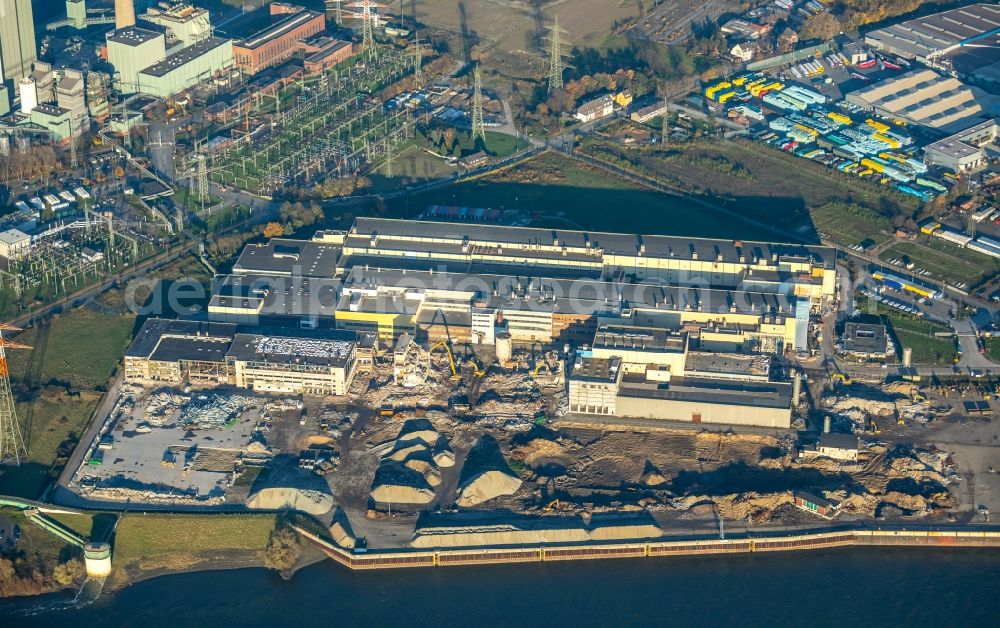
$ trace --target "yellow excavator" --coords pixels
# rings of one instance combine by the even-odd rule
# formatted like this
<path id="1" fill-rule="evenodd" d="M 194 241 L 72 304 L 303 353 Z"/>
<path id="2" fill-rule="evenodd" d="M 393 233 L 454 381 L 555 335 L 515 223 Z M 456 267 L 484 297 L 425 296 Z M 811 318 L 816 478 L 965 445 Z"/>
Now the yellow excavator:
<path id="1" fill-rule="evenodd" d="M 452 379 L 459 379 L 461 376 L 458 371 L 454 357 L 449 344 L 445 341 L 441 341 L 431 346 L 428 350 L 428 360 L 431 353 L 440 348 L 444 349 L 448 358 L 452 374 Z"/>
<path id="2" fill-rule="evenodd" d="M 838 371 L 834 373 L 831 377 L 831 383 L 837 382 L 838 380 L 845 385 L 850 385 L 853 383 L 851 379 L 843 373 Z"/>

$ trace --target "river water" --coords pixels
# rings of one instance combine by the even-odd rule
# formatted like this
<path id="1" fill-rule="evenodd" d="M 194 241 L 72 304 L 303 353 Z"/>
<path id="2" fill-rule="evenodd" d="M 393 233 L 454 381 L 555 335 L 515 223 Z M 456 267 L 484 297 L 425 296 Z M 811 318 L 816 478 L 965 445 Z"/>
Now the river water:
<path id="1" fill-rule="evenodd" d="M 142 582 L 82 608 L 51 610 L 61 605 L 53 599 L 0 604 L 0 618 L 15 619 L 8 626 L 132 626 L 152 628 L 287 626 L 547 626 L 782 626 L 794 624 L 809 626 L 995 626 L 1000 616 L 1000 553 L 995 550 L 884 548 L 852 548 L 781 554 L 674 558 L 359 572 L 350 572 L 328 561 L 302 570 L 289 583 L 262 569 L 204 572 L 167 576 Z"/>

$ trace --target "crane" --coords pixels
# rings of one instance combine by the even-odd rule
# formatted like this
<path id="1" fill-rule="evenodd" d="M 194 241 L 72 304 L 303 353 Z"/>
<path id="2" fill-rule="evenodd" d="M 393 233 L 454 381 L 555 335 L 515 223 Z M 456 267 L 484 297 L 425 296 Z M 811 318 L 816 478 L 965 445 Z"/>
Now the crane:
<path id="1" fill-rule="evenodd" d="M 33 349 L 29 346 L 3 338 L 3 331 L 20 331 L 20 328 L 10 324 L 0 322 L 0 462 L 12 461 L 19 466 L 22 458 L 22 454 L 26 453 L 15 409 L 15 404 L 10 384 L 9 373 L 9 368 L 6 356 L 6 349 Z"/>

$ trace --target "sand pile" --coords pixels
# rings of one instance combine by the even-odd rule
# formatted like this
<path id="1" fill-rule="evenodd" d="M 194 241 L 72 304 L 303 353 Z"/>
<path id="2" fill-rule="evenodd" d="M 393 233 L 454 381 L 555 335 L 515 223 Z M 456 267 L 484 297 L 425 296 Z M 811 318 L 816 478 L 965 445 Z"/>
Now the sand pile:
<path id="1" fill-rule="evenodd" d="M 506 462 L 495 439 L 487 435 L 480 438 L 467 456 L 462 472 L 456 503 L 463 507 L 471 507 L 501 496 L 514 494 L 521 487 L 522 481 L 513 474 Z"/>
<path id="2" fill-rule="evenodd" d="M 391 504 L 424 505 L 434 502 L 435 490 L 442 482 L 440 467 L 454 465 L 454 456 L 444 436 L 439 433 L 427 419 L 417 418 L 405 421 L 396 438 L 389 446 L 377 470 L 369 495 L 377 504 Z M 439 465 L 438 458 L 446 463 Z"/>
<path id="3" fill-rule="evenodd" d="M 315 490 L 291 488 L 287 487 L 273 487 L 262 489 L 251 495 L 246 502 L 247 507 L 254 509 L 277 510 L 291 509 L 315 515 L 322 515 L 330 511 L 334 507 L 333 496 Z"/>
<path id="4" fill-rule="evenodd" d="M 407 467 L 403 464 L 395 461 L 385 461 L 378 467 L 369 496 L 377 503 L 386 504 L 417 504 L 421 505 L 433 502 L 435 495 L 433 488 L 422 474 Z"/>
<path id="5" fill-rule="evenodd" d="M 341 509 L 337 508 L 333 516 L 333 520 L 329 529 L 331 537 L 336 544 L 344 548 L 351 549 L 355 547 L 356 543 L 356 538 L 345 512 Z"/>

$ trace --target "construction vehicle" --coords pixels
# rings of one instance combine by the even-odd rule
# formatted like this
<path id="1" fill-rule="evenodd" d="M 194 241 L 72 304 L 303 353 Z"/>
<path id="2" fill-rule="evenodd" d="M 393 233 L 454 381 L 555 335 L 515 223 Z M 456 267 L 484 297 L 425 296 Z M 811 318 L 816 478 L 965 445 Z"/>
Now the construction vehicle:
<path id="1" fill-rule="evenodd" d="M 881 435 L 881 430 L 877 423 L 874 419 L 870 419 L 870 427 L 872 434 L 877 435 Z"/>
<path id="2" fill-rule="evenodd" d="M 428 350 L 428 364 L 429 366 L 431 353 L 437 349 L 442 348 L 445 350 L 449 361 L 449 365 L 452 373 L 452 379 L 455 380 L 462 378 L 458 370 L 454 356 L 448 342 L 446 341 L 441 341 L 431 346 Z"/>
<path id="3" fill-rule="evenodd" d="M 395 415 L 395 410 L 393 404 L 389 403 L 382 403 L 379 410 L 379 415 L 383 417 L 391 417 Z"/>
<path id="4" fill-rule="evenodd" d="M 851 379 L 843 373 L 838 371 L 834 373 L 831 377 L 831 384 L 839 380 L 841 382 L 845 385 L 850 385 L 853 383 Z"/>

